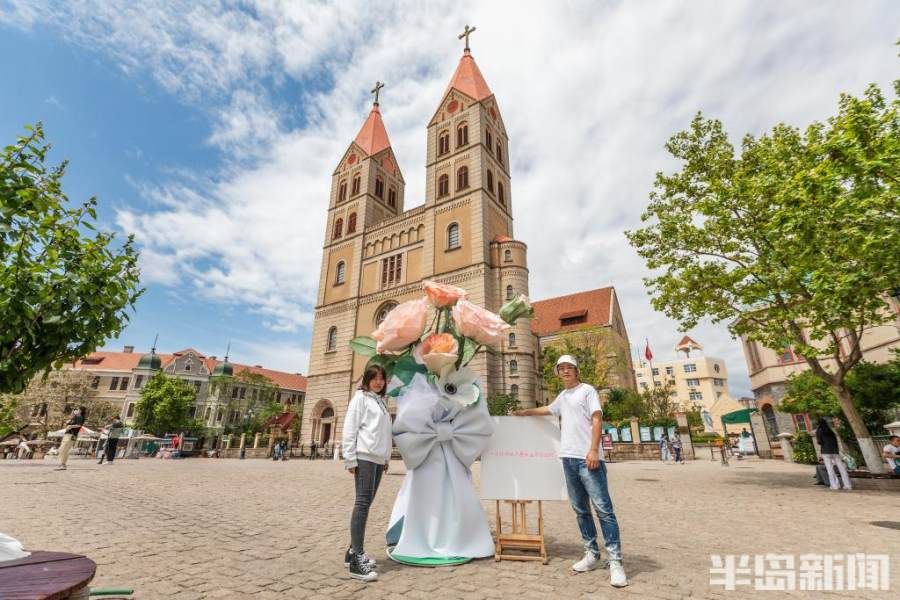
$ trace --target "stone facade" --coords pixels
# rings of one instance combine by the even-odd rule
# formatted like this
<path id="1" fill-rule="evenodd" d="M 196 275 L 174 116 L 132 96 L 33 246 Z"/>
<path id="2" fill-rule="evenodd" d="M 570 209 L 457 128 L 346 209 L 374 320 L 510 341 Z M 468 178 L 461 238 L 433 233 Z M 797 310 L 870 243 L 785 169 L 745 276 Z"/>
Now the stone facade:
<path id="1" fill-rule="evenodd" d="M 529 294 L 526 244 L 512 239 L 512 208 L 507 135 L 498 105 L 470 53 L 466 51 L 427 128 L 425 204 L 405 211 L 405 183 L 390 145 L 377 102 L 333 173 L 312 340 L 306 410 L 302 429 L 303 443 L 329 444 L 341 438 L 341 427 L 349 400 L 361 377 L 367 359 L 354 355 L 347 344 L 355 336 L 370 335 L 385 314 L 396 304 L 422 296 L 421 284 L 426 278 L 466 288 L 471 301 L 496 312 L 510 295 Z M 469 365 L 481 376 L 487 394 L 514 393 L 522 406 L 534 406 L 539 393 L 536 358 L 537 342 L 526 321 L 518 323 L 498 354 L 479 353 Z"/>

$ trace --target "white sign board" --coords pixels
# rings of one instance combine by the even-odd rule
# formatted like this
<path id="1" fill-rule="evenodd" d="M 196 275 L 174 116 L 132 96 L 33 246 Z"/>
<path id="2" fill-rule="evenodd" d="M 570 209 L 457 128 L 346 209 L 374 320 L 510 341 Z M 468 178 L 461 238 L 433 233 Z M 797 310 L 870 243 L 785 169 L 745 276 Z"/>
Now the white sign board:
<path id="1" fill-rule="evenodd" d="M 561 462 L 558 456 L 560 441 L 560 433 L 557 417 L 493 417 L 495 430 L 489 446 L 482 454 L 481 467 L 481 498 L 486 499 L 515 500 L 569 500 Z"/>

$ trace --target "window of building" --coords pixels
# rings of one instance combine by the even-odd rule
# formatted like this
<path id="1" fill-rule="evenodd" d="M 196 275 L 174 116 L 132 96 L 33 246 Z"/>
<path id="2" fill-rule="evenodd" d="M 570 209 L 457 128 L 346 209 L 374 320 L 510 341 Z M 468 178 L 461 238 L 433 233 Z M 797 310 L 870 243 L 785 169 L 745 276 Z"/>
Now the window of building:
<path id="1" fill-rule="evenodd" d="M 469 183 L 468 168 L 464 166 L 458 169 L 457 174 L 457 190 L 465 189 L 469 187 Z"/>
<path id="2" fill-rule="evenodd" d="M 395 208 L 397 201 L 397 191 L 393 188 L 389 188 L 388 193 L 388 202 L 389 206 Z"/>
<path id="3" fill-rule="evenodd" d="M 508 249 L 504 251 L 504 262 L 512 262 L 512 257 L 511 250 Z"/>
<path id="4" fill-rule="evenodd" d="M 118 387 L 119 382 L 120 378 L 118 377 L 112 377 L 110 383 L 109 390 L 116 390 Z"/>
<path id="5" fill-rule="evenodd" d="M 326 352 L 334 351 L 336 350 L 337 342 L 337 327 L 333 326 L 328 330 L 326 346 Z"/>
<path id="6" fill-rule="evenodd" d="M 724 379 L 718 378 L 714 378 L 714 385 L 717 386 L 724 386 Z"/>
<path id="7" fill-rule="evenodd" d="M 346 181 L 342 181 L 339 186 L 339 195 L 338 202 L 344 202 L 347 198 L 347 185 Z"/>
<path id="8" fill-rule="evenodd" d="M 510 390 L 511 394 L 513 398 L 518 399 L 519 390 L 519 386 L 516 384 L 512 384 Z"/>
<path id="9" fill-rule="evenodd" d="M 231 398 L 233 399 L 237 399 L 239 391 L 240 390 L 236 387 L 233 387 L 232 389 Z"/>
<path id="10" fill-rule="evenodd" d="M 360 193 L 361 177 L 358 175 L 353 178 L 352 183 L 351 195 L 356 195 Z"/>
<path id="11" fill-rule="evenodd" d="M 689 388 L 690 387 L 698 387 L 699 385 L 699 379 L 697 378 L 689 378 L 685 380 Z"/>
<path id="12" fill-rule="evenodd" d="M 493 144 L 493 138 L 490 129 L 486 129 L 486 142 L 487 150 L 490 154 L 493 150 L 492 148 Z"/>
<path id="13" fill-rule="evenodd" d="M 669 366 L 665 368 L 666 374 L 667 375 L 673 375 L 673 367 Z"/>
<path id="14" fill-rule="evenodd" d="M 808 432 L 808 424 L 805 415 L 801 414 L 794 414 L 793 417 L 798 431 L 804 432 Z"/>
<path id="15" fill-rule="evenodd" d="M 244 398 L 245 400 L 246 388 L 247 387 L 241 387 L 240 389 L 239 398 L 243 400 Z"/>
<path id="16" fill-rule="evenodd" d="M 218 408 L 216 414 L 216 422 L 218 423 L 222 421 L 223 413 L 223 412 L 222 408 Z"/>
<path id="17" fill-rule="evenodd" d="M 582 311 L 577 311 L 560 315 L 559 320 L 561 326 L 565 326 L 586 323 L 587 310 L 580 310 Z"/>
<path id="18" fill-rule="evenodd" d="M 135 403 L 129 403 L 126 414 L 126 418 L 132 418 L 133 416 L 135 407 Z"/>
<path id="19" fill-rule="evenodd" d="M 357 219 L 357 214 L 354 212 L 349 215 L 347 223 L 347 234 L 354 233 L 356 229 Z"/>
<path id="20" fill-rule="evenodd" d="M 137 375 L 135 378 L 135 383 L 134 388 L 139 390 L 142 386 L 143 381 L 144 377 L 143 375 Z"/>
<path id="21" fill-rule="evenodd" d="M 333 235 L 333 239 L 337 239 L 341 237 L 343 233 L 343 218 L 338 218 L 334 224 Z"/>
<path id="22" fill-rule="evenodd" d="M 336 267 L 335 281 L 335 285 L 340 285 L 345 283 L 346 267 L 346 263 L 343 261 L 339 261 Z"/>
<path id="23" fill-rule="evenodd" d="M 509 333 L 508 340 L 508 344 L 511 348 L 516 346 L 516 337 L 515 333 Z"/>
<path id="24" fill-rule="evenodd" d="M 657 368 L 652 368 L 652 375 L 655 376 L 659 376 L 659 369 Z"/>
<path id="25" fill-rule="evenodd" d="M 720 365 L 718 364 L 714 364 L 713 367 L 715 372 L 718 373 L 720 372 Z"/>
<path id="26" fill-rule="evenodd" d="M 750 366 L 751 373 L 761 370 L 761 363 L 756 343 L 753 340 L 745 342 L 746 353 Z"/>
<path id="27" fill-rule="evenodd" d="M 448 226 L 447 231 L 447 249 L 450 250 L 455 249 L 460 247 L 460 231 L 459 224 L 453 223 Z"/>
<path id="28" fill-rule="evenodd" d="M 450 150 L 450 136 L 448 131 L 444 131 L 439 134 L 438 143 L 438 156 L 448 153 Z"/>
<path id="29" fill-rule="evenodd" d="M 375 182 L 375 196 L 383 200 L 384 196 L 384 183 L 382 179 L 378 177 Z"/>
<path id="30" fill-rule="evenodd" d="M 122 377 L 120 383 L 119 390 L 122 391 L 127 390 L 130 379 L 129 377 Z"/>
<path id="31" fill-rule="evenodd" d="M 694 363 L 683 364 L 683 371 L 686 373 L 695 372 L 697 371 L 696 366 Z"/>
<path id="32" fill-rule="evenodd" d="M 701 401 L 702 399 L 702 392 L 698 391 L 691 391 L 689 394 L 689 400 L 694 401 Z"/>
<path id="33" fill-rule="evenodd" d="M 449 192 L 449 178 L 447 174 L 441 175 L 438 179 L 438 197 L 448 196 Z"/>
<path id="34" fill-rule="evenodd" d="M 509 363 L 509 370 L 511 375 L 516 375 L 518 372 L 518 365 L 516 360 L 511 360 Z"/>
<path id="35" fill-rule="evenodd" d="M 382 259 L 382 270 L 381 287 L 384 288 L 401 283 L 402 267 L 402 253 Z"/>
<path id="36" fill-rule="evenodd" d="M 494 193 L 494 188 L 493 173 L 491 170 L 487 170 L 486 183 L 488 192 L 492 194 Z"/>
<path id="37" fill-rule="evenodd" d="M 462 123 L 457 129 L 457 147 L 468 145 L 468 127 L 466 123 Z"/>
<path id="38" fill-rule="evenodd" d="M 98 376 L 94 376 L 91 383 L 91 388 L 96 390 L 99 386 L 101 378 Z"/>
<path id="39" fill-rule="evenodd" d="M 797 358 L 793 351 L 790 347 L 788 347 L 783 349 L 780 353 L 778 358 L 778 362 L 782 364 L 787 363 L 793 362 L 797 360 Z"/>
<path id="40" fill-rule="evenodd" d="M 513 297 L 514 292 L 513 287 L 512 285 L 507 285 L 506 288 L 506 292 L 505 299 L 510 301 Z"/>
<path id="41" fill-rule="evenodd" d="M 646 390 L 649 388 L 648 383 L 644 382 L 640 382 L 640 385 L 641 389 Z"/>
<path id="42" fill-rule="evenodd" d="M 377 328 L 384 320 L 389 312 L 398 305 L 394 302 L 386 302 L 376 311 L 375 320 L 375 327 Z"/>
<path id="43" fill-rule="evenodd" d="M 200 381 L 194 381 L 193 384 L 195 388 L 195 398 L 197 394 L 198 395 L 202 386 L 202 382 Z"/>
<path id="44" fill-rule="evenodd" d="M 495 155 L 496 159 L 499 164 L 503 165 L 503 159 L 502 146 L 500 141 L 497 141 L 496 147 L 496 151 Z"/>
<path id="45" fill-rule="evenodd" d="M 498 182 L 497 189 L 497 197 L 498 201 L 501 205 L 505 205 L 505 194 L 504 187 L 502 182 Z"/>

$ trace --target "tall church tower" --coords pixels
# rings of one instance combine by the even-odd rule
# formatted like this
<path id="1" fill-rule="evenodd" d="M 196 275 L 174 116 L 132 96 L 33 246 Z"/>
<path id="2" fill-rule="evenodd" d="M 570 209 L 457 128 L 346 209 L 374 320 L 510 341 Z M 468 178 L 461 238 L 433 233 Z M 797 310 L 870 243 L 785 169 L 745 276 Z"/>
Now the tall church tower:
<path id="1" fill-rule="evenodd" d="M 468 48 L 468 34 L 475 30 L 467 27 L 465 51 L 427 128 L 425 204 L 404 212 L 404 183 L 381 116 L 378 99 L 381 84 L 376 84 L 374 106 L 355 140 L 350 145 L 333 174 L 311 352 L 302 437 L 304 445 L 315 441 L 319 447 L 340 441 L 340 430 L 349 400 L 362 375 L 366 358 L 353 355 L 347 343 L 355 336 L 370 335 L 387 313 L 400 302 L 420 297 L 423 278 L 457 285 L 467 290 L 472 301 L 496 312 L 507 299 L 528 292 L 527 246 L 512 238 L 512 200 L 509 169 L 508 138 L 497 102 Z M 522 406 L 534 406 L 540 390 L 536 356 L 538 346 L 527 322 L 520 322 L 510 333 L 497 354 L 482 352 L 469 364 L 482 377 L 486 394 L 505 393 L 515 395 Z"/>

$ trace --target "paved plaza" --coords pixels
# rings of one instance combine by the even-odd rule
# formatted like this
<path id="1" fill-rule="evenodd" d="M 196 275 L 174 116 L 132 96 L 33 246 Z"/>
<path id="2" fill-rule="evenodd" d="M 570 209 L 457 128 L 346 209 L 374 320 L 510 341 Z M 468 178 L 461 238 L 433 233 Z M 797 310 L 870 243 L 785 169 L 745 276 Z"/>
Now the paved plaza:
<path id="1" fill-rule="evenodd" d="M 900 589 L 900 530 L 871 523 L 900 521 L 899 493 L 873 487 L 852 492 L 834 492 L 812 485 L 811 468 L 771 461 L 740 461 L 727 468 L 703 459 L 679 466 L 647 462 L 610 464 L 611 492 L 621 528 L 630 586 L 620 590 L 609 588 L 606 570 L 574 575 L 569 566 L 582 552 L 574 516 L 567 503 L 547 503 L 545 512 L 550 564 L 480 560 L 458 567 L 427 569 L 396 565 L 387 560 L 382 540 L 393 500 L 402 480 L 403 464 L 395 461 L 378 494 L 370 517 L 367 551 L 379 561 L 381 580 L 367 585 L 350 580 L 342 565 L 353 493 L 352 480 L 336 461 L 194 460 L 118 460 L 113 466 L 99 466 L 90 460 L 71 460 L 69 471 L 59 472 L 39 461 L 0 461 L 0 530 L 22 541 L 27 548 L 85 553 L 98 563 L 94 587 L 133 586 L 136 598 L 408 598 L 417 599 L 458 598 L 700 598 L 787 597 L 783 592 L 759 592 L 745 586 L 729 592 L 709 585 L 710 554 L 889 554 L 892 562 L 891 589 Z M 797 591 L 789 597 L 889 598 L 891 592 L 847 591 L 824 594 Z M 484 503 L 492 519 L 494 503 Z"/>

